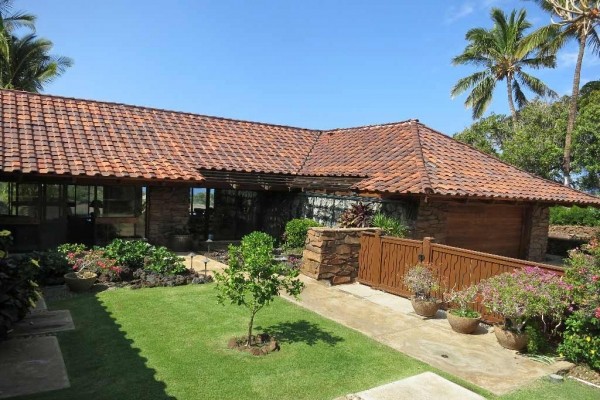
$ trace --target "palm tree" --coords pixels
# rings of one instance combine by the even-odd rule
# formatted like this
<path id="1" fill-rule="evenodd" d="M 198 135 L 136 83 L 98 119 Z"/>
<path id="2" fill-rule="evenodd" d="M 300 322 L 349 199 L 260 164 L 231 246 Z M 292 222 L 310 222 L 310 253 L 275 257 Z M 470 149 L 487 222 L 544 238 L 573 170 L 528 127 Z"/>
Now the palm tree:
<path id="1" fill-rule="evenodd" d="M 0 60 L 0 87 L 6 89 L 14 89 L 35 92 L 43 91 L 43 86 L 61 75 L 66 69 L 72 65 L 72 60 L 67 57 L 57 57 L 48 54 L 53 45 L 52 42 L 46 39 L 36 37 L 33 33 L 20 38 L 10 35 L 8 42 L 7 52 Z"/>
<path id="2" fill-rule="evenodd" d="M 72 60 L 66 57 L 58 57 L 48 54 L 53 45 L 51 41 L 38 37 L 34 34 L 30 33 L 20 38 L 14 35 L 14 31 L 18 28 L 25 27 L 35 32 L 35 16 L 21 12 L 11 13 L 13 0 L 0 0 L 0 88 L 15 89 L 36 92 L 41 91 L 44 85 L 62 74 L 72 64 Z"/>
<path id="3" fill-rule="evenodd" d="M 572 134 L 574 130 L 577 111 L 577 103 L 579 96 L 579 91 L 582 63 L 586 47 L 591 46 L 593 52 L 600 55 L 600 35 L 598 31 L 600 24 L 600 0 L 535 0 L 542 8 L 558 18 L 556 23 L 553 19 L 550 25 L 539 30 L 543 35 L 553 31 L 558 33 L 553 41 L 549 42 L 551 51 L 555 52 L 562 47 L 570 39 L 575 39 L 578 44 L 578 53 L 574 73 L 571 98 L 568 117 L 563 158 L 563 164 L 564 186 L 571 186 L 571 164 Z"/>
<path id="4" fill-rule="evenodd" d="M 539 96 L 546 96 L 557 97 L 556 93 L 549 88 L 539 79 L 523 71 L 524 66 L 535 69 L 546 67 L 556 67 L 556 57 L 548 51 L 542 51 L 542 45 L 548 40 L 536 35 L 525 35 L 525 31 L 532 26 L 526 19 L 526 11 L 523 9 L 518 12 L 514 9 L 508 18 L 502 10 L 495 8 L 491 10 L 491 15 L 494 25 L 491 29 L 475 28 L 468 31 L 465 37 L 469 42 L 463 53 L 452 59 L 453 65 L 475 65 L 484 69 L 459 80 L 453 88 L 451 94 L 453 98 L 470 89 L 472 89 L 465 101 L 465 106 L 473 108 L 473 119 L 480 118 L 486 110 L 492 100 L 493 92 L 498 81 L 505 80 L 509 106 L 514 126 L 517 121 L 517 112 L 515 108 L 515 101 L 519 108 L 528 102 L 522 90 L 521 84 Z"/>

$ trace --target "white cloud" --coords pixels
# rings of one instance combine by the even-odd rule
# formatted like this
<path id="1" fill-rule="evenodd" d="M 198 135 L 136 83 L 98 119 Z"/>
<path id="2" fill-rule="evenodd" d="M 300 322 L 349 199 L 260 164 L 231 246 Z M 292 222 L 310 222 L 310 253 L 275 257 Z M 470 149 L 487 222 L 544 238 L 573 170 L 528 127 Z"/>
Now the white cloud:
<path id="1" fill-rule="evenodd" d="M 468 2 L 458 6 L 452 6 L 448 9 L 446 13 L 445 22 L 448 24 L 452 23 L 467 16 L 471 14 L 476 10 L 473 4 Z"/>
<path id="2" fill-rule="evenodd" d="M 573 67 L 576 63 L 578 55 L 578 51 L 564 51 L 559 53 L 557 57 L 557 64 L 558 68 Z M 600 58 L 596 55 L 592 54 L 588 51 L 584 56 L 583 65 L 585 67 L 589 67 L 596 66 L 600 65 Z"/>

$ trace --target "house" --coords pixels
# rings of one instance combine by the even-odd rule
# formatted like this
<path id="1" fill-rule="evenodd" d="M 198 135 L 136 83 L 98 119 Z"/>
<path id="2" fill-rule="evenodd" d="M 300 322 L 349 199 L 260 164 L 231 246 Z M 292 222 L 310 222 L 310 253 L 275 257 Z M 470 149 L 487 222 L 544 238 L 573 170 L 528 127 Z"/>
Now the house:
<path id="1" fill-rule="evenodd" d="M 600 199 L 529 174 L 436 131 L 415 120 L 387 124 L 323 131 L 244 121 L 119 104 L 0 89 L 0 226 L 13 230 L 17 249 L 48 248 L 64 241 L 103 242 L 116 236 L 143 237 L 156 244 L 168 245 L 170 235 L 189 222 L 199 238 L 236 239 L 257 228 L 279 236 L 286 221 L 303 215 L 331 225 L 353 201 L 369 202 L 382 212 L 404 219 L 411 227 L 412 237 L 433 236 L 440 243 L 524 259 L 542 260 L 547 246 L 548 208 L 554 204 L 600 206 Z"/>

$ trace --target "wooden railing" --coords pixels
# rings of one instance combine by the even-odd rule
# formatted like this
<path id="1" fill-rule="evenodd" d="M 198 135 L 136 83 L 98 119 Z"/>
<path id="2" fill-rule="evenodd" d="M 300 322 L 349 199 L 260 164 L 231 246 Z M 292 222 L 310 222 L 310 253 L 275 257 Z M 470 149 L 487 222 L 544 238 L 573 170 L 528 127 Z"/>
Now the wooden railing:
<path id="1" fill-rule="evenodd" d="M 454 289 L 458 290 L 478 283 L 482 280 L 499 274 L 528 266 L 538 267 L 562 275 L 564 270 L 559 267 L 546 264 L 494 255 L 435 243 L 433 238 L 426 237 L 421 241 L 381 236 L 377 233 L 364 233 L 360 239 L 359 267 L 358 278 L 359 282 L 379 289 L 408 298 L 412 294 L 404 284 L 404 276 L 409 269 L 420 261 L 425 263 L 429 263 L 438 271 L 441 288 L 436 294 L 441 299 L 444 290 Z M 479 303 L 476 307 L 480 312 L 486 313 Z M 491 321 L 496 319 L 488 315 L 484 318 Z"/>

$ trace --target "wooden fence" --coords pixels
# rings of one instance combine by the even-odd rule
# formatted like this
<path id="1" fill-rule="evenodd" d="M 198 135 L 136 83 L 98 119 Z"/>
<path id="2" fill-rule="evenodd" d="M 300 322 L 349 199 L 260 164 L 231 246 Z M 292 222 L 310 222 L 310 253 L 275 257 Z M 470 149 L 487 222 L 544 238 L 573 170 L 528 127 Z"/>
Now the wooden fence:
<path id="1" fill-rule="evenodd" d="M 378 289 L 408 298 L 412 294 L 404 283 L 403 277 L 409 269 L 420 261 L 432 264 L 438 271 L 442 288 L 436 295 L 441 298 L 444 289 L 462 289 L 492 276 L 528 266 L 538 267 L 562 275 L 563 269 L 556 266 L 511 258 L 443 245 L 435 243 L 433 238 L 425 238 L 421 241 L 382 236 L 377 233 L 363 233 L 360 239 L 360 244 L 358 281 Z M 486 314 L 483 318 L 489 321 L 497 320 L 492 316 Z M 484 314 L 485 310 L 478 304 L 475 308 Z"/>

